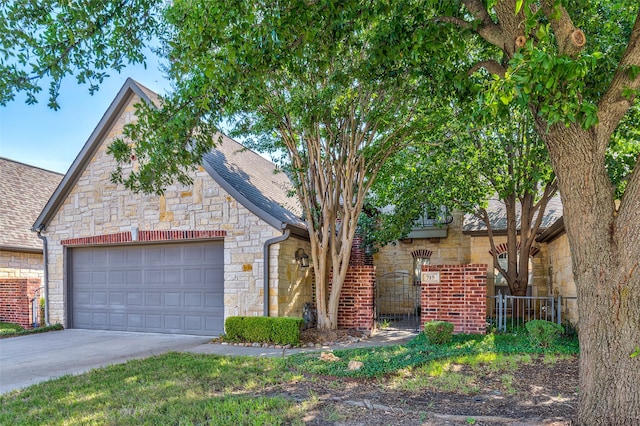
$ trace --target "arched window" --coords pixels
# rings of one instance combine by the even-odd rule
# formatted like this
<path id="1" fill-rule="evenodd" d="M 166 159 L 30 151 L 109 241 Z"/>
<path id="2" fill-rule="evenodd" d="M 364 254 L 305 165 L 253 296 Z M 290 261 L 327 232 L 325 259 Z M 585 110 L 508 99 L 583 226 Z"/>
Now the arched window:
<path id="1" fill-rule="evenodd" d="M 430 263 L 430 258 L 433 253 L 429 250 L 424 249 L 422 250 L 416 250 L 412 252 L 413 261 L 414 281 L 413 279 L 414 284 L 419 286 L 421 282 L 421 278 L 422 266 L 429 265 Z"/>
<path id="2" fill-rule="evenodd" d="M 494 285 L 495 295 L 499 292 L 503 295 L 511 295 L 511 293 L 506 280 L 504 276 L 501 274 L 497 268 L 494 268 Z M 529 257 L 528 264 L 528 280 L 527 295 L 530 296 L 531 294 L 531 289 L 533 278 L 533 266 L 531 257 Z M 503 269 L 506 270 L 508 269 L 508 256 L 507 252 L 503 252 L 498 255 L 498 262 Z"/>

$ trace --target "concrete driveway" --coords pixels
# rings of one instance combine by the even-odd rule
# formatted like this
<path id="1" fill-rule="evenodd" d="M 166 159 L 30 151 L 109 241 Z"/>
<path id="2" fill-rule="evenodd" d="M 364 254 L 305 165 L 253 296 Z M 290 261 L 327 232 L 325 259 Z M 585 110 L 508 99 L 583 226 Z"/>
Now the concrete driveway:
<path id="1" fill-rule="evenodd" d="M 70 374 L 77 374 L 108 365 L 122 363 L 130 359 L 141 358 L 173 351 L 185 351 L 207 343 L 210 339 L 206 337 L 179 335 L 83 330 L 71 329 L 10 338 L 0 339 L 0 394 L 48 380 Z"/>

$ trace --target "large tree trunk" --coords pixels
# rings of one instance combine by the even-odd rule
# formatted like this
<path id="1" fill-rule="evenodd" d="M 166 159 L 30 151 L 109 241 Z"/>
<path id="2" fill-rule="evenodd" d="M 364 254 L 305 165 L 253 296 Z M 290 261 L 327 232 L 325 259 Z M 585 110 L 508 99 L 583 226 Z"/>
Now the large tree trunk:
<path id="1" fill-rule="evenodd" d="M 602 148 L 607 146 L 606 141 L 597 141 L 597 131 L 586 131 L 577 126 L 567 127 L 561 125 L 553 127 L 545 137 L 559 182 L 560 192 L 564 206 L 564 221 L 572 253 L 573 269 L 577 290 L 579 317 L 580 361 L 580 401 L 578 411 L 578 425 L 640 425 L 640 357 L 630 357 L 640 342 L 640 237 L 637 224 L 640 205 L 637 185 L 628 187 L 620 209 L 616 210 L 613 199 L 613 189 L 605 170 Z"/>

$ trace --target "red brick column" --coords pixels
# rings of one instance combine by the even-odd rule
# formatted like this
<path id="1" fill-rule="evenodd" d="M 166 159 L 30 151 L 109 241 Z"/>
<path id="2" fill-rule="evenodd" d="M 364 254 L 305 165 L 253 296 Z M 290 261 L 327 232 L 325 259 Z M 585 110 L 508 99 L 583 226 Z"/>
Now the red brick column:
<path id="1" fill-rule="evenodd" d="M 350 265 L 343 286 L 340 297 L 338 311 L 338 328 L 351 328 L 365 331 L 369 331 L 373 330 L 374 320 L 374 299 L 375 267 L 371 266 L 356 266 Z"/>
<path id="2" fill-rule="evenodd" d="M 440 272 L 439 283 L 422 283 L 421 307 L 422 305 L 421 325 L 428 321 L 439 320 L 450 322 L 454 324 L 454 333 L 482 334 L 486 333 L 486 287 L 487 265 L 479 264 L 471 264 L 469 265 L 427 265 L 422 268 L 423 272 Z"/>
<path id="3" fill-rule="evenodd" d="M 31 300 L 35 292 L 40 286 L 40 279 L 36 278 L 2 278 L 0 281 L 0 321 L 15 323 L 27 328 L 32 328 L 32 317 Z"/>

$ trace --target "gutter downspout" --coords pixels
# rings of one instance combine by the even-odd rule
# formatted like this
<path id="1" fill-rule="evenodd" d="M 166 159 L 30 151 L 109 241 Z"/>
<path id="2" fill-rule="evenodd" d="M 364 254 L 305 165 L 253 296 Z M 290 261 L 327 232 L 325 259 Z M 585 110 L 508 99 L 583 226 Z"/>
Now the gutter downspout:
<path id="1" fill-rule="evenodd" d="M 290 230 L 285 228 L 283 235 L 269 239 L 264 243 L 263 253 L 264 265 L 264 282 L 263 286 L 264 300 L 263 304 L 264 308 L 264 316 L 267 317 L 269 316 L 269 271 L 270 267 L 269 256 L 269 249 L 271 245 L 284 241 L 288 239 L 290 235 Z"/>
<path id="2" fill-rule="evenodd" d="M 48 292 L 49 288 L 48 284 L 48 247 L 47 238 L 41 234 L 44 229 L 44 224 L 38 228 L 36 232 L 39 239 L 43 240 L 43 250 L 44 272 L 44 281 L 43 285 L 44 289 L 45 309 L 44 308 L 45 324 L 46 326 L 50 326 L 49 317 L 49 296 Z"/>

